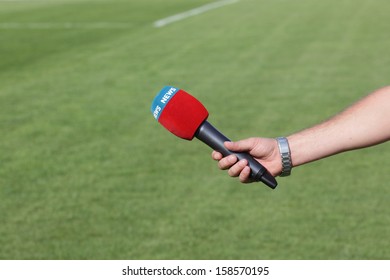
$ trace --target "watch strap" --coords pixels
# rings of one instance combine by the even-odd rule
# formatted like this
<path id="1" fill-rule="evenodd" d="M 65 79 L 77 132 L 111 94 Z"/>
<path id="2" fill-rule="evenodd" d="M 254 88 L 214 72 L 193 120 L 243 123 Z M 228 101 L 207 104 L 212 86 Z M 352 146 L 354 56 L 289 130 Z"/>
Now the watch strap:
<path id="1" fill-rule="evenodd" d="M 282 167 L 282 171 L 280 175 L 279 176 L 283 177 L 288 176 L 291 174 L 292 164 L 291 158 L 291 154 L 288 141 L 286 137 L 278 137 L 276 139 L 278 143 L 279 150 L 281 157 Z"/>

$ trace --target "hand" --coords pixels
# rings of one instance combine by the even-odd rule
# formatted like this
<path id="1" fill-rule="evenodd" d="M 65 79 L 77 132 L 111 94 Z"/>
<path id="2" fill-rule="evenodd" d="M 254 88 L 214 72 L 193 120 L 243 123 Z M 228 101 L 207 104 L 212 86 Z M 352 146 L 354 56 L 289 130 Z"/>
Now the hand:
<path id="1" fill-rule="evenodd" d="M 274 176 L 280 175 L 282 169 L 281 160 L 278 145 L 276 140 L 271 138 L 253 138 L 255 137 L 233 142 L 225 142 L 224 144 L 226 148 L 234 152 L 245 152 L 250 154 L 253 158 L 259 162 Z M 218 162 L 218 167 L 222 170 L 230 169 L 228 171 L 229 176 L 234 177 L 239 177 L 239 180 L 243 183 L 250 183 L 254 181 L 249 178 L 250 174 L 250 169 L 246 160 L 237 161 L 237 157 L 234 155 L 230 155 L 225 157 L 220 153 L 216 151 L 212 151 L 212 158 Z"/>

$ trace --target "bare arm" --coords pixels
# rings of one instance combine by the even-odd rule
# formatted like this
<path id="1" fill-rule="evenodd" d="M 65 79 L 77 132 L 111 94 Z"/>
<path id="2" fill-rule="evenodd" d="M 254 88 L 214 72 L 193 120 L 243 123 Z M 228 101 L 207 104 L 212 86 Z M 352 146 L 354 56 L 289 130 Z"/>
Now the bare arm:
<path id="1" fill-rule="evenodd" d="M 316 160 L 342 152 L 370 146 L 390 140 L 390 86 L 378 90 L 367 96 L 335 116 L 320 124 L 291 135 L 287 137 L 290 145 L 293 166 L 301 165 Z"/>
<path id="2" fill-rule="evenodd" d="M 312 127 L 293 134 L 287 137 L 290 146 L 292 163 L 294 167 L 342 152 L 371 146 L 390 140 L 390 86 L 380 89 L 370 94 L 333 117 L 319 124 Z M 248 152 L 257 160 L 261 163 L 275 176 L 279 175 L 281 171 L 281 160 L 276 140 L 269 138 L 263 138 L 258 137 L 241 140 L 236 142 L 226 142 L 224 146 L 233 151 L 237 151 Z M 220 153 L 213 151 L 212 155 L 213 159 L 217 160 L 220 169 L 229 169 L 228 174 L 233 177 L 239 177 L 240 181 L 246 183 L 250 182 L 249 178 L 250 170 L 245 161 L 238 162 L 234 155 L 223 158 Z"/>

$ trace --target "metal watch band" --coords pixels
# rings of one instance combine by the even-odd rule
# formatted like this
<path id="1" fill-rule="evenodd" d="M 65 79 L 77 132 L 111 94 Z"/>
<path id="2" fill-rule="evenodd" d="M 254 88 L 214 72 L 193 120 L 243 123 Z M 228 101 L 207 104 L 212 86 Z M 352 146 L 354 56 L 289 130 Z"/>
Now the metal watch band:
<path id="1" fill-rule="evenodd" d="M 278 175 L 282 177 L 289 176 L 291 173 L 292 166 L 291 155 L 290 150 L 287 138 L 283 137 L 278 137 L 276 139 L 278 143 L 279 151 L 281 156 L 282 166 L 282 171 L 280 175 Z"/>

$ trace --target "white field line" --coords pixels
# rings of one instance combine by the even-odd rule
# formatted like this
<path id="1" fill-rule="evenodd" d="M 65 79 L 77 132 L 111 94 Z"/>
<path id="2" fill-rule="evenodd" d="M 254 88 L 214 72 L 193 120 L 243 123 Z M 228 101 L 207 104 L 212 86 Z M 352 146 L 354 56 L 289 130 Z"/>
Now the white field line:
<path id="1" fill-rule="evenodd" d="M 85 22 L 86 23 L 78 22 L 65 22 L 61 23 L 57 22 L 14 22 L 0 22 L 0 29 L 4 29 L 8 30 L 13 29 L 38 29 L 36 30 L 43 29 L 126 29 L 131 27 L 132 25 L 129 23 L 101 22 L 89 22 L 91 23 Z"/>
<path id="2" fill-rule="evenodd" d="M 159 28 L 163 27 L 174 22 L 180 21 L 190 17 L 195 16 L 201 14 L 210 10 L 216 9 L 230 4 L 236 3 L 240 0 L 221 0 L 216 2 L 215 2 L 201 6 L 197 8 L 192 9 L 185 12 L 181 13 L 162 19 L 158 20 L 153 23 L 154 27 Z"/>

